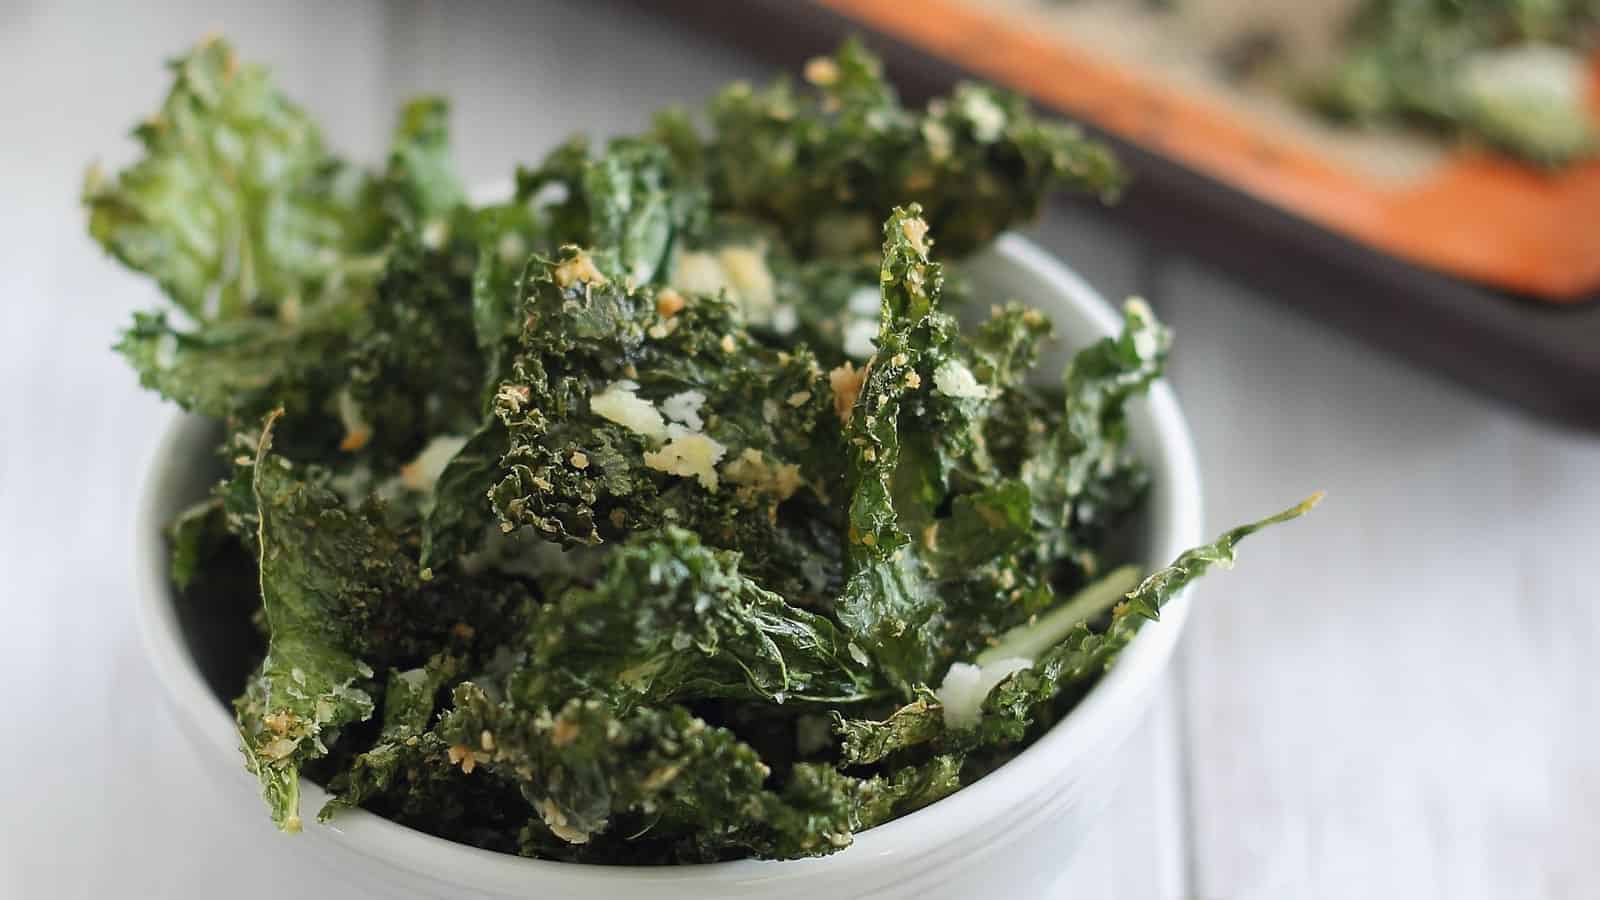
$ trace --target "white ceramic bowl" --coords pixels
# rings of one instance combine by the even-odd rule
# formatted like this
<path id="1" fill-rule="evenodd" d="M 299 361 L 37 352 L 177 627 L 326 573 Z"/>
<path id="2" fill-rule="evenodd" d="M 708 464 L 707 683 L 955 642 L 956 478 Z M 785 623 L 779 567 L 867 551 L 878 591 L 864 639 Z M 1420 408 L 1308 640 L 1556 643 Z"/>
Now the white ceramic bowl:
<path id="1" fill-rule="evenodd" d="M 1044 897 L 1098 816 L 1115 798 L 1112 758 L 1145 713 L 1182 628 L 1188 605 L 1180 598 L 1136 637 L 1111 670 L 1055 728 L 991 775 L 922 810 L 859 834 L 851 848 L 825 858 L 778 862 L 750 861 L 657 868 L 599 866 L 524 859 L 448 842 L 360 810 L 344 812 L 327 825 L 310 825 L 293 840 L 335 864 L 342 873 L 394 891 L 599 900 L 646 898 L 902 898 L 968 900 L 1000 890 L 1009 897 Z M 243 807 L 266 817 L 240 756 L 231 714 L 208 687 L 180 625 L 167 575 L 167 552 L 161 529 L 177 511 L 206 491 L 215 427 L 200 418 L 176 416 L 150 468 L 137 525 L 140 622 L 147 651 L 200 752 Z M 1041 362 L 1040 371 L 1058 373 L 1072 350 L 1118 330 L 1121 318 L 1093 289 L 1054 258 L 1023 238 L 1009 235 L 963 267 L 984 300 L 1020 299 L 1051 315 L 1059 338 Z M 1161 565 L 1201 539 L 1201 488 L 1189 432 L 1170 388 L 1161 383 L 1131 409 L 1132 442 L 1153 473 L 1141 552 L 1145 565 Z M 327 798 L 319 786 L 302 782 L 302 806 L 308 822 Z"/>

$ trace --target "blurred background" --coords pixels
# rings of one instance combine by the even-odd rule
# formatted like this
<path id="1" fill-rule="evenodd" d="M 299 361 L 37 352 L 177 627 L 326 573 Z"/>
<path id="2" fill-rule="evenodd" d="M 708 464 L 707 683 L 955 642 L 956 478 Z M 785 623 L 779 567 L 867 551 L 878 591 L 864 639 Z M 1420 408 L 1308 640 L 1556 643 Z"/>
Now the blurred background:
<path id="1" fill-rule="evenodd" d="M 1147 295 L 1178 336 L 1172 374 L 1200 452 L 1212 529 L 1275 509 L 1321 487 L 1329 498 L 1294 539 L 1246 548 L 1240 573 L 1207 580 L 1164 700 L 1123 761 L 1123 798 L 1074 869 L 1073 897 L 1254 898 L 1580 898 L 1600 895 L 1600 606 L 1587 567 L 1600 543 L 1600 335 L 1582 253 L 1600 233 L 1594 164 L 1526 163 L 1438 123 L 1381 138 L 1408 147 L 1402 174 L 1372 175 L 1372 149 L 1318 136 L 1172 68 L 1146 71 L 1117 52 L 1154 54 L 1184 33 L 1151 28 L 1149 42 L 1087 58 L 1071 31 L 1029 19 L 1009 1 L 973 18 L 975 5 L 561 2 L 0 3 L 0 376 L 14 397 L 0 422 L 0 705 L 11 759 L 0 767 L 0 896 L 351 895 L 334 873 L 314 873 L 268 822 L 211 794 L 138 646 L 131 601 L 132 508 L 159 431 L 170 414 L 109 350 L 132 310 L 155 306 L 156 289 L 107 260 L 86 235 L 77 199 L 85 167 L 96 159 L 113 168 L 133 158 L 132 117 L 156 106 L 169 80 L 160 63 L 209 32 L 223 32 L 324 122 L 331 144 L 358 159 L 378 160 L 398 102 L 422 90 L 450 96 L 462 170 L 477 184 L 501 180 L 575 130 L 599 137 L 633 130 L 668 104 L 696 106 L 732 78 L 765 80 L 857 30 L 885 55 L 911 97 L 970 70 L 1032 92 L 1117 140 L 1141 180 L 1119 208 L 1054 204 L 1030 234 L 1111 298 Z M 1453 209 L 1478 208 L 1472 229 L 1448 229 Z"/>

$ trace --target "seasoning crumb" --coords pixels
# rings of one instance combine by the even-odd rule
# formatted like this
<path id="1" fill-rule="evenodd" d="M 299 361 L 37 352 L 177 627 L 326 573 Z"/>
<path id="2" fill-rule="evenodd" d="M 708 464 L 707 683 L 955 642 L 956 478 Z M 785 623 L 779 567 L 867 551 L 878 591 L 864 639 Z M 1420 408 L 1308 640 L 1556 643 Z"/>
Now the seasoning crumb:
<path id="1" fill-rule="evenodd" d="M 833 59 L 826 57 L 817 57 L 808 61 L 804 68 L 804 77 L 809 83 L 821 87 L 827 87 L 837 83 L 840 74 L 838 66 Z"/>
<path id="2" fill-rule="evenodd" d="M 927 240 L 928 226 L 925 220 L 919 217 L 909 217 L 902 220 L 901 229 L 904 235 L 918 253 L 926 255 L 929 249 L 929 241 Z"/>
<path id="3" fill-rule="evenodd" d="M 852 362 L 848 361 L 828 372 L 829 384 L 834 396 L 834 411 L 842 423 L 848 424 L 852 416 L 853 408 L 867 375 L 867 367 L 857 370 Z"/>
<path id="4" fill-rule="evenodd" d="M 476 767 L 476 758 L 473 750 L 465 744 L 458 743 L 449 747 L 447 751 L 447 757 L 451 765 L 459 765 L 463 774 L 470 775 Z"/>
<path id="5" fill-rule="evenodd" d="M 573 256 L 564 260 L 555 267 L 551 276 L 560 287 L 567 288 L 576 283 L 599 286 L 607 284 L 607 280 L 595 265 L 589 254 L 580 251 Z"/>
<path id="6" fill-rule="evenodd" d="M 664 319 L 670 319 L 686 306 L 686 299 L 677 291 L 667 286 L 657 293 L 655 306 L 658 316 Z"/>
<path id="7" fill-rule="evenodd" d="M 345 452 L 356 452 L 366 447 L 373 435 L 373 429 L 363 423 L 355 425 L 346 432 L 339 445 L 339 449 Z"/>
<path id="8" fill-rule="evenodd" d="M 564 717 L 556 720 L 551 733 L 551 741 L 554 746 L 561 747 L 568 745 L 578 737 L 581 732 L 580 726 L 570 719 Z"/>

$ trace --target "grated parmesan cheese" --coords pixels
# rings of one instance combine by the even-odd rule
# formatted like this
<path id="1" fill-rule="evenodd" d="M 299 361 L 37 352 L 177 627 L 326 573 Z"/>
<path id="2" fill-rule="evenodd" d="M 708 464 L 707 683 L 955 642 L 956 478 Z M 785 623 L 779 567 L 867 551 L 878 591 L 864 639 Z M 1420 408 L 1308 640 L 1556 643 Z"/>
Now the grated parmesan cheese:
<path id="1" fill-rule="evenodd" d="M 852 312 L 862 316 L 876 318 L 880 312 L 881 304 L 881 293 L 879 288 L 871 286 L 863 286 L 852 292 L 847 300 L 847 308 Z"/>
<path id="2" fill-rule="evenodd" d="M 1010 657 L 993 661 L 981 666 L 960 662 L 952 664 L 936 693 L 943 708 L 944 721 L 947 727 L 958 730 L 970 729 L 979 723 L 983 703 L 993 689 L 1013 673 L 1033 667 L 1032 660 L 1020 657 Z"/>
<path id="3" fill-rule="evenodd" d="M 1140 330 L 1134 333 L 1134 350 L 1141 359 L 1150 359 L 1155 357 L 1159 350 L 1159 340 L 1149 330 Z M 1154 317 L 1148 305 L 1142 298 L 1134 297 L 1125 302 L 1125 311 L 1142 325 L 1146 324 Z"/>
<path id="4" fill-rule="evenodd" d="M 901 231 L 916 251 L 925 255 L 929 249 L 926 237 L 929 229 L 925 220 L 921 218 L 908 218 L 901 221 Z"/>
<path id="5" fill-rule="evenodd" d="M 953 145 L 953 138 L 948 128 L 937 120 L 930 118 L 923 122 L 921 131 L 924 138 L 927 143 L 930 157 L 938 163 L 950 157 Z"/>
<path id="6" fill-rule="evenodd" d="M 564 813 L 551 798 L 547 798 L 538 803 L 538 810 L 542 819 L 553 834 L 563 840 L 573 844 L 586 844 L 590 838 L 589 833 L 573 827 L 569 823 Z"/>
<path id="7" fill-rule="evenodd" d="M 985 92 L 979 90 L 966 91 L 961 99 L 963 107 L 962 111 L 972 125 L 974 138 L 983 143 L 992 143 L 1000 137 L 1006 125 L 1006 114 Z"/>
<path id="8" fill-rule="evenodd" d="M 878 322 L 864 319 L 855 319 L 847 324 L 843 342 L 843 350 L 849 356 L 855 359 L 865 359 L 873 354 L 876 348 L 876 341 L 879 331 Z"/>
<path id="9" fill-rule="evenodd" d="M 685 252 L 678 256 L 671 276 L 673 285 L 680 291 L 695 294 L 714 295 L 726 288 L 726 282 L 720 265 L 712 253 L 702 252 Z"/>
<path id="10" fill-rule="evenodd" d="M 766 248 L 760 245 L 727 247 L 719 252 L 718 259 L 749 320 L 765 322 L 770 320 L 772 311 L 776 304 L 776 286 L 771 272 L 765 261 Z"/>
<path id="11" fill-rule="evenodd" d="M 799 322 L 798 314 L 793 306 L 788 304 L 781 304 L 774 309 L 770 325 L 780 335 L 789 335 L 798 328 Z"/>
<path id="12" fill-rule="evenodd" d="M 636 382 L 624 380 L 609 384 L 602 392 L 591 397 L 590 409 L 595 414 L 653 440 L 659 441 L 667 438 L 667 426 L 660 413 L 650 402 L 635 395 L 638 386 Z"/>
<path id="13" fill-rule="evenodd" d="M 432 438 L 412 461 L 402 466 L 399 475 L 401 484 L 407 489 L 416 492 L 430 492 L 445 468 L 451 460 L 467 442 L 467 437 L 455 435 L 443 435 Z"/>
<path id="14" fill-rule="evenodd" d="M 958 360 L 951 359 L 944 362 L 936 368 L 933 374 L 934 385 L 937 392 L 952 398 L 983 399 L 989 396 L 988 389 L 983 386 L 965 364 Z"/>
<path id="15" fill-rule="evenodd" d="M 723 445 L 701 433 L 691 431 L 675 423 L 667 427 L 668 442 L 658 451 L 645 451 L 643 459 L 648 467 L 681 477 L 691 477 L 697 479 L 701 486 L 708 491 L 715 491 L 719 482 L 716 466 L 727 451 Z"/>
<path id="16" fill-rule="evenodd" d="M 700 414 L 700 410 L 706 399 L 703 392 L 696 390 L 688 390 L 666 397 L 661 404 L 661 410 L 669 420 L 681 423 L 693 431 L 702 430 L 704 424 Z"/>
<path id="17" fill-rule="evenodd" d="M 847 361 L 828 373 L 829 383 L 834 395 L 834 409 L 841 422 L 846 424 L 850 421 L 855 403 L 865 380 L 868 369 L 864 367 L 858 371 L 851 362 Z"/>
<path id="18" fill-rule="evenodd" d="M 754 448 L 747 448 L 723 468 L 723 475 L 730 483 L 755 492 L 769 494 L 781 502 L 790 498 L 803 484 L 799 465 L 791 463 L 769 463 L 761 451 Z"/>
<path id="19" fill-rule="evenodd" d="M 766 261 L 767 249 L 762 243 L 724 247 L 714 253 L 703 251 L 680 253 L 674 267 L 670 282 L 680 291 L 710 295 L 724 293 L 737 304 L 748 322 L 765 325 L 773 322 L 778 310 L 776 282 Z"/>
<path id="20" fill-rule="evenodd" d="M 560 287 L 567 288 L 576 283 L 603 285 L 607 283 L 607 278 L 598 270 L 589 254 L 580 252 L 575 256 L 560 263 L 553 271 L 553 278 Z"/>
<path id="21" fill-rule="evenodd" d="M 362 412 L 347 389 L 342 389 L 337 396 L 337 409 L 344 431 L 344 435 L 339 446 L 343 452 L 356 452 L 365 447 L 373 435 L 372 426 L 366 421 Z"/>

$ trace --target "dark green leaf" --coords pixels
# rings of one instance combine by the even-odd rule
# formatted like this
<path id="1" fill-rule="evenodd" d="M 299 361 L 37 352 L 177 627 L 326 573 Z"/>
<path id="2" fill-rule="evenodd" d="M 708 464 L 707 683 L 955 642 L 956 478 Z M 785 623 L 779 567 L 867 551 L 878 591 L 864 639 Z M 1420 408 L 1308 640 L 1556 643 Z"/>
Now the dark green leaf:
<path id="1" fill-rule="evenodd" d="M 327 307 L 309 321 L 292 324 L 273 318 L 248 318 L 204 325 L 188 331 L 172 327 L 164 313 L 139 314 L 117 347 L 139 373 L 141 383 L 189 410 L 213 417 L 256 420 L 279 405 L 301 415 L 321 409 L 338 375 L 332 363 L 349 347 L 348 318 Z"/>
<path id="2" fill-rule="evenodd" d="M 966 84 L 920 113 L 904 108 L 882 77 L 882 64 L 858 43 L 849 42 L 834 56 L 812 61 L 806 71 L 816 93 L 798 93 L 785 81 L 759 92 L 740 82 L 723 91 L 711 104 L 713 135 L 699 155 L 679 150 L 678 158 L 704 168 L 716 207 L 775 222 L 801 254 L 868 252 L 874 243 L 874 223 L 892 206 L 918 202 L 954 257 L 972 251 L 1015 222 L 1035 215 L 1042 197 L 1062 187 L 1111 197 L 1123 182 L 1123 172 L 1106 148 L 1083 137 L 1074 127 L 1034 118 L 1023 99 L 986 86 Z M 677 148 L 684 145 L 682 127 L 673 122 L 668 130 Z"/>
<path id="3" fill-rule="evenodd" d="M 262 600 L 271 634 L 267 655 L 244 697 L 235 705 L 247 763 L 259 778 L 275 822 L 284 830 L 299 830 L 298 781 L 300 765 L 327 753 L 327 744 L 338 729 L 371 716 L 375 705 L 365 686 L 374 672 L 354 651 L 359 639 L 350 622 L 352 610 L 378 600 L 388 590 L 405 589 L 409 573 L 393 561 L 400 555 L 381 529 L 359 514 L 347 511 L 333 494 L 296 479 L 290 461 L 270 453 L 271 429 L 269 422 L 254 461 L 254 495 L 260 518 L 259 544 Z"/>
<path id="4" fill-rule="evenodd" d="M 465 192 L 455 171 L 448 131 L 449 103 L 439 97 L 421 97 L 408 102 L 402 110 L 391 150 L 384 180 L 389 199 L 391 214 L 419 232 L 443 226 L 455 210 L 466 202 Z"/>
<path id="5" fill-rule="evenodd" d="M 525 703 L 572 696 L 605 697 L 618 707 L 719 698 L 840 703 L 856 702 L 874 694 L 865 666 L 852 659 L 846 640 L 827 619 L 793 606 L 740 573 L 737 554 L 707 548 L 690 532 L 670 526 L 647 537 L 636 538 L 611 553 L 606 568 L 592 588 L 574 588 L 542 609 L 534 622 L 526 676 L 513 693 Z"/>
<path id="6" fill-rule="evenodd" d="M 1472 136 L 1514 156 L 1547 166 L 1561 166 L 1593 154 L 1600 145 L 1600 134 L 1585 103 L 1588 66 L 1584 57 L 1600 28 L 1600 7 L 1590 0 L 1538 0 L 1524 3 L 1499 0 L 1364 0 L 1351 19 L 1340 58 L 1312 81 L 1306 93 L 1313 106 L 1334 117 L 1364 125 L 1383 123 L 1421 124 L 1437 131 Z"/>
<path id="7" fill-rule="evenodd" d="M 146 156 L 111 180 L 92 170 L 83 189 L 93 237 L 131 268 L 150 274 L 194 320 L 231 319 L 288 305 L 308 305 L 347 276 L 353 255 L 369 251 L 370 215 L 364 211 L 366 183 L 326 151 L 314 122 L 272 86 L 263 67 L 239 64 L 230 45 L 214 38 L 171 63 L 177 79 L 161 109 L 134 130 Z"/>
<path id="8" fill-rule="evenodd" d="M 1100 146 L 1031 116 L 1019 98 L 969 85 L 917 112 L 900 105 L 875 59 L 854 43 L 805 69 L 814 90 L 731 88 L 713 103 L 709 140 L 683 114 L 665 114 L 645 136 L 566 143 L 518 175 L 512 199 L 472 209 L 451 164 L 445 102 L 424 97 L 404 107 L 384 167 L 364 174 L 328 154 L 305 116 L 216 42 L 178 62 L 179 81 L 160 116 L 139 133 L 147 156 L 117 179 L 93 180 L 87 192 L 94 237 L 167 288 L 192 322 L 140 315 L 119 346 L 148 386 L 222 423 L 222 481 L 172 525 L 173 575 L 189 608 L 229 623 L 230 646 L 199 661 L 219 683 L 246 684 L 234 706 L 246 757 L 281 828 L 298 829 L 300 776 L 328 789 L 324 818 L 354 806 L 457 843 L 572 862 L 657 864 L 823 855 L 850 845 L 854 833 L 917 809 L 992 771 L 1067 712 L 1159 605 L 1263 522 L 1191 552 L 1141 584 L 1131 567 L 1095 580 L 1118 556 L 1116 530 L 1136 510 L 1148 478 L 1129 448 L 1127 404 L 1161 374 L 1167 335 L 1140 304 L 1130 305 L 1123 334 L 1082 351 L 1058 391 L 1029 384 L 1047 320 L 1015 302 L 966 335 L 944 305 L 994 300 L 933 259 L 932 221 L 942 250 L 962 255 L 1033 212 L 1052 185 L 1110 192 L 1120 175 Z"/>
<path id="9" fill-rule="evenodd" d="M 1064 416 L 1052 439 L 1042 442 L 1031 459 L 1024 462 L 1020 471 L 1033 497 L 1035 518 L 1040 527 L 1040 555 L 1047 561 L 1071 560 L 1091 574 L 1095 569 L 1094 550 L 1143 496 L 1149 477 L 1142 463 L 1134 458 L 1127 442 L 1127 405 L 1130 398 L 1143 394 L 1163 372 L 1171 337 L 1142 301 L 1131 300 L 1125 305 L 1123 331 L 1115 338 L 1105 338 L 1075 355 L 1066 373 Z"/>
<path id="10" fill-rule="evenodd" d="M 173 584 L 179 592 L 185 591 L 198 570 L 215 552 L 228 537 L 222 503 L 217 498 L 209 498 L 184 510 L 168 527 L 168 535 L 172 545 L 170 571 Z"/>

